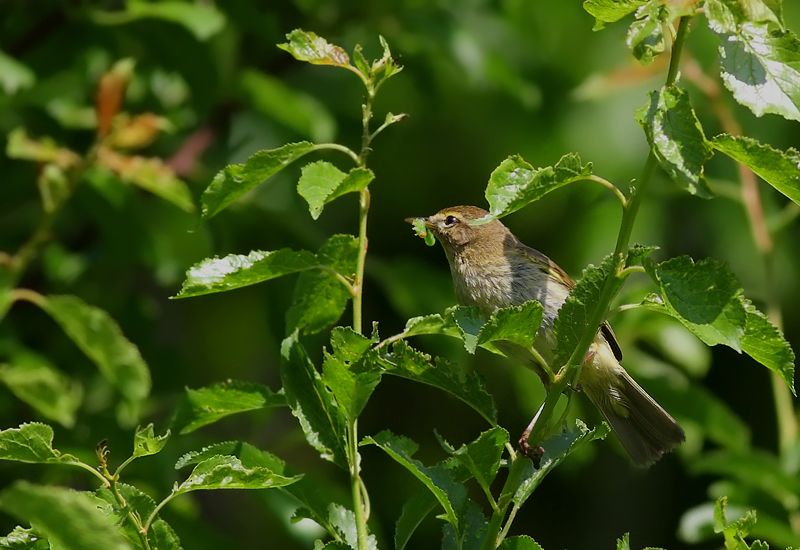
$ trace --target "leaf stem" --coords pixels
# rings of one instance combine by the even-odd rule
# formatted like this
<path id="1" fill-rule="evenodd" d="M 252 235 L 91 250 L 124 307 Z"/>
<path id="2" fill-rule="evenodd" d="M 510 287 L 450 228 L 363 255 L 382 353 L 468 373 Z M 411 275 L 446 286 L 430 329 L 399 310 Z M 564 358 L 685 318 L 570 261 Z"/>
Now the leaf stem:
<path id="1" fill-rule="evenodd" d="M 183 493 L 179 492 L 175 492 L 174 490 L 168 495 L 160 502 L 158 504 L 148 517 L 142 527 L 142 532 L 146 535 L 152 523 L 162 508 L 173 499 Z"/>
<path id="2" fill-rule="evenodd" d="M 132 510 L 119 490 L 117 483 L 119 479 L 118 475 L 120 468 L 112 475 L 108 470 L 104 452 L 101 458 L 100 471 L 101 476 L 104 480 L 105 484 L 110 490 L 121 511 L 125 514 L 126 519 L 130 522 L 139 536 L 144 550 L 151 550 L 146 530 L 141 523 L 141 518 Z"/>
<path id="3" fill-rule="evenodd" d="M 357 418 L 354 418 L 350 424 L 348 430 L 348 454 L 350 466 L 351 489 L 357 532 L 357 544 L 358 550 L 368 550 L 367 512 L 368 506 L 368 498 L 365 487 L 360 477 L 360 456 L 358 450 Z"/>
<path id="4" fill-rule="evenodd" d="M 336 143 L 323 143 L 321 144 L 315 144 L 313 148 L 315 150 L 324 150 L 326 149 L 338 151 L 343 153 L 350 157 L 355 163 L 361 166 L 360 158 L 353 150 L 343 145 Z"/>
<path id="5" fill-rule="evenodd" d="M 609 190 L 613 193 L 624 209 L 627 204 L 627 200 L 625 196 L 622 192 L 618 187 L 608 180 L 596 175 L 592 174 L 583 178 L 584 181 L 588 181 L 596 183 Z"/>
<path id="6" fill-rule="evenodd" d="M 67 464 L 83 469 L 91 473 L 96 477 L 102 482 L 104 487 L 109 487 L 110 485 L 107 479 L 98 471 L 90 465 L 80 461 L 75 462 L 68 462 Z"/>

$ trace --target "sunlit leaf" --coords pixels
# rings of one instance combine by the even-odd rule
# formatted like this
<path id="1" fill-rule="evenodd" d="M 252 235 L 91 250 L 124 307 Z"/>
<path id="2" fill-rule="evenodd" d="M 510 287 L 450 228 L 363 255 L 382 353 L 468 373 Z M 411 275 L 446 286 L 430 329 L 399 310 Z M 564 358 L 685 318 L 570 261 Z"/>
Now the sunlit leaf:
<path id="1" fill-rule="evenodd" d="M 18 92 L 31 87 L 35 82 L 36 78 L 34 72 L 26 66 L 0 50 L 0 87 L 6 95 L 13 96 Z"/>
<path id="2" fill-rule="evenodd" d="M 636 19 L 630 26 L 626 36 L 626 43 L 636 58 L 641 62 L 646 64 L 652 62 L 654 58 L 665 51 L 666 47 L 663 29 L 669 22 L 670 14 L 666 4 L 658 0 L 651 0 L 636 11 Z"/>
<path id="3" fill-rule="evenodd" d="M 705 138 L 701 125 L 692 108 L 686 91 L 673 85 L 651 93 L 649 105 L 637 111 L 637 120 L 643 127 L 652 151 L 661 166 L 675 182 L 691 193 L 706 198 L 712 196 L 703 173 L 703 167 L 710 154 L 710 147 Z"/>
<path id="4" fill-rule="evenodd" d="M 285 50 L 298 60 L 318 65 L 330 65 L 344 67 L 350 66 L 349 57 L 344 49 L 331 43 L 312 32 L 304 31 L 300 29 L 295 29 L 286 35 L 288 42 L 278 45 L 279 48 Z"/>
<path id="5" fill-rule="evenodd" d="M 58 422 L 66 427 L 73 427 L 76 413 L 81 404 L 83 392 L 79 384 L 51 365 L 45 358 L 31 352 L 13 353 L 7 365 L 0 365 L 0 381 L 8 387 L 15 396 L 28 404 L 45 417 Z"/>
<path id="6" fill-rule="evenodd" d="M 155 435 L 153 422 L 142 428 L 140 427 L 135 431 L 132 457 L 142 457 L 156 454 L 161 451 L 169 438 L 171 430 L 167 430 L 163 435 Z"/>
<path id="7" fill-rule="evenodd" d="M 632 13 L 638 8 L 646 3 L 649 0 L 584 0 L 583 7 L 587 12 L 596 18 L 595 31 L 603 28 L 605 23 L 615 22 Z"/>
<path id="8" fill-rule="evenodd" d="M 206 459 L 196 465 L 187 479 L 175 488 L 174 493 L 181 494 L 198 490 L 229 489 L 263 489 L 281 487 L 292 484 L 302 476 L 287 477 L 276 473 L 267 467 L 261 466 L 246 467 L 240 459 L 233 456 L 217 455 Z"/>
<path id="9" fill-rule="evenodd" d="M 88 13 L 94 22 L 103 25 L 114 25 L 125 24 L 145 18 L 158 19 L 175 23 L 182 26 L 191 33 L 199 40 L 207 40 L 225 27 L 225 15 L 213 5 L 178 1 L 171 1 L 151 2 L 144 0 L 127 0 L 122 9 L 113 11 L 94 9 Z"/>
<path id="10" fill-rule="evenodd" d="M 274 175 L 296 160 L 314 150 L 314 144 L 305 141 L 296 143 L 290 143 L 275 149 L 259 151 L 251 156 L 245 163 L 229 165 L 217 174 L 202 195 L 202 214 L 206 219 L 215 215 L 246 193 Z"/>
<path id="11" fill-rule="evenodd" d="M 448 363 L 438 357 L 434 360 L 428 355 L 415 350 L 402 340 L 392 345 L 389 352 L 383 351 L 376 357 L 380 364 L 385 369 L 386 373 L 436 387 L 447 392 L 456 397 L 471 407 L 492 425 L 496 423 L 496 407 L 490 394 L 486 391 L 478 374 L 473 371 L 465 371 L 454 364 Z"/>
<path id="12" fill-rule="evenodd" d="M 60 295 L 52 295 L 43 298 L 41 303 L 37 302 L 62 328 L 78 347 L 95 363 L 102 375 L 112 383 L 122 395 L 132 402 L 139 402 L 148 396 L 151 387 L 150 372 L 137 347 L 126 338 L 117 323 L 104 311 L 88 304 L 76 296 Z"/>
<path id="13" fill-rule="evenodd" d="M 294 334 L 284 339 L 281 348 L 281 378 L 286 399 L 293 414 L 298 420 L 309 444 L 320 452 L 321 457 L 335 463 L 343 468 L 347 467 L 345 447 L 346 437 L 346 420 L 344 414 L 335 401 L 333 395 L 325 386 L 319 374 Z"/>
<path id="14" fill-rule="evenodd" d="M 7 550 L 50 550 L 50 544 L 44 537 L 32 529 L 27 529 L 17 525 L 9 534 L 0 538 L 0 549 Z"/>
<path id="15" fill-rule="evenodd" d="M 371 170 L 362 168 L 355 168 L 346 174 L 330 163 L 323 161 L 317 161 L 308 164 L 302 168 L 297 188 L 298 193 L 308 202 L 310 213 L 313 219 L 317 219 L 326 204 L 347 193 L 358 192 L 365 188 L 375 177 Z"/>
<path id="16" fill-rule="evenodd" d="M 326 354 L 323 364 L 322 380 L 331 391 L 337 402 L 351 421 L 357 418 L 361 413 L 373 391 L 381 380 L 382 370 L 369 364 L 366 368 L 359 368 L 346 362 L 335 355 Z"/>
<path id="17" fill-rule="evenodd" d="M 554 166 L 535 168 L 518 155 L 512 156 L 505 160 L 492 173 L 485 193 L 491 216 L 497 218 L 510 214 L 540 199 L 550 192 L 570 183 L 584 179 L 592 173 L 592 164 L 582 164 L 580 157 L 574 153 L 565 154 Z"/>
<path id="18" fill-rule="evenodd" d="M 77 165 L 80 161 L 80 157 L 74 152 L 69 149 L 59 146 L 55 141 L 48 137 L 36 139 L 29 137 L 24 128 L 16 128 L 7 135 L 6 153 L 9 158 L 28 160 L 44 163 L 51 163 L 63 169 L 68 169 Z"/>
<path id="19" fill-rule="evenodd" d="M 35 526 L 36 530 L 46 537 L 52 545 L 65 550 L 129 550 L 133 548 L 120 533 L 111 517 L 103 509 L 108 509 L 109 505 L 92 494 L 54 486 L 43 486 L 33 485 L 24 481 L 18 481 L 0 493 L 0 508 L 17 518 Z"/>
<path id="20" fill-rule="evenodd" d="M 346 542 L 345 548 L 358 548 L 358 543 L 357 528 L 355 514 L 350 510 L 339 504 L 331 503 L 328 509 L 328 519 L 329 523 L 340 537 Z M 368 550 L 378 550 L 377 540 L 374 535 L 369 534 L 367 540 L 367 546 Z"/>
<path id="21" fill-rule="evenodd" d="M 247 382 L 228 380 L 228 381 L 197 389 L 187 388 L 185 397 L 179 406 L 172 423 L 172 428 L 182 434 L 190 433 L 202 427 L 213 423 L 234 414 L 271 407 L 284 406 L 286 402 L 285 398 L 280 394 L 275 393 L 266 386 L 259 384 Z"/>
<path id="22" fill-rule="evenodd" d="M 760 142 L 752 138 L 741 136 L 736 137 L 724 134 L 715 137 L 711 142 L 712 147 L 739 162 L 745 165 L 773 187 L 796 203 L 800 206 L 800 152 L 791 148 L 781 151 Z"/>
<path id="23" fill-rule="evenodd" d="M 62 453 L 52 447 L 54 433 L 52 428 L 46 424 L 36 423 L 25 423 L 16 428 L 12 428 L 0 431 L 0 460 L 6 460 L 31 463 L 73 463 L 78 461 L 74 456 Z"/>
<path id="24" fill-rule="evenodd" d="M 170 124 L 168 120 L 152 113 L 146 113 L 133 116 L 122 114 L 115 117 L 111 131 L 108 137 L 108 141 L 114 148 L 127 149 L 138 149 L 150 145 L 158 136 L 160 132 L 170 129 Z"/>
<path id="25" fill-rule="evenodd" d="M 774 113 L 791 120 L 800 121 L 800 40 L 790 31 L 783 29 L 777 14 L 761 2 L 735 2 L 731 0 L 707 0 L 704 10 L 712 30 L 719 37 L 719 52 L 721 60 L 721 75 L 724 83 L 738 102 L 746 106 L 758 117 L 766 113 Z M 743 10 L 742 5 L 760 6 L 756 12 Z"/>
<path id="26" fill-rule="evenodd" d="M 175 465 L 175 469 L 181 469 L 189 465 L 199 464 L 209 458 L 219 455 L 233 456 L 239 458 L 244 466 L 251 467 L 258 466 L 268 468 L 280 475 L 285 475 L 285 462 L 276 456 L 245 442 L 237 441 L 228 441 L 213 444 L 196 451 L 191 451 L 181 456 Z"/>

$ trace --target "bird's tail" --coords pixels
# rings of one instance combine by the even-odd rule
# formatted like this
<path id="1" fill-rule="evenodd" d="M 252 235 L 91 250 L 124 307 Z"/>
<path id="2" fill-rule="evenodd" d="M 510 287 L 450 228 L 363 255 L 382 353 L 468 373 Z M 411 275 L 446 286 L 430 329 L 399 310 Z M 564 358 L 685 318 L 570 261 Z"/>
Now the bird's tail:
<path id="1" fill-rule="evenodd" d="M 685 438 L 682 428 L 617 362 L 606 346 L 600 346 L 597 355 L 591 363 L 584 366 L 581 377 L 581 384 L 587 396 L 600 411 L 610 425 L 623 447 L 636 465 L 647 466 L 655 462 L 664 454 L 680 444 Z"/>

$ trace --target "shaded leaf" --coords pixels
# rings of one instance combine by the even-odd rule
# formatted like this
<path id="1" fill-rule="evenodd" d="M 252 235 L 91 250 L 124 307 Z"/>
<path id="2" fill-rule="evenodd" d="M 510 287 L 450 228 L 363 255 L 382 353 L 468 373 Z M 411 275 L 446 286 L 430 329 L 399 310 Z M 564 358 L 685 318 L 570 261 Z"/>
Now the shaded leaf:
<path id="1" fill-rule="evenodd" d="M 778 16 L 763 3 L 757 1 L 741 3 L 730 0 L 707 0 L 705 10 L 711 30 L 719 37 L 719 51 L 721 62 L 721 75 L 724 83 L 738 102 L 747 107 L 758 117 L 766 113 L 778 114 L 790 120 L 800 121 L 800 40 L 790 31 L 783 29 Z M 741 9 L 748 4 L 760 7 L 754 12 Z"/>
<path id="2" fill-rule="evenodd" d="M 395 550 L 403 550 L 406 546 L 411 537 L 421 523 L 433 510 L 437 508 L 437 502 L 436 497 L 426 488 L 417 492 L 404 503 L 401 514 L 396 523 L 394 536 Z"/>
<path id="3" fill-rule="evenodd" d="M 142 544 L 139 532 L 131 523 L 127 516 L 129 510 L 144 520 L 155 510 L 156 504 L 152 498 L 135 487 L 121 482 L 116 482 L 116 489 L 123 498 L 127 506 L 126 510 L 121 508 L 114 494 L 110 489 L 102 487 L 95 492 L 96 496 L 106 502 L 109 506 L 103 509 L 120 529 L 122 533 L 133 546 L 138 548 Z M 147 537 L 151 550 L 180 550 L 181 546 L 179 538 L 169 524 L 159 518 L 151 524 Z"/>
<path id="4" fill-rule="evenodd" d="M 182 298 L 232 290 L 262 282 L 285 275 L 319 267 L 319 262 L 312 252 L 281 249 L 276 251 L 253 251 L 246 255 L 231 254 L 221 258 L 208 258 L 193 266 L 187 271 L 185 280 L 180 291 L 174 298 Z"/>
<path id="5" fill-rule="evenodd" d="M 295 29 L 286 35 L 287 43 L 278 44 L 279 48 L 284 50 L 291 54 L 295 59 L 318 65 L 330 65 L 344 67 L 350 67 L 349 57 L 345 50 L 340 47 L 330 43 L 328 41 L 312 32 L 304 31 L 300 29 Z"/>
<path id="6" fill-rule="evenodd" d="M 526 535 L 517 536 L 506 538 L 499 547 L 499 550 L 543 550 L 541 546 L 532 538 Z"/>
<path id="7" fill-rule="evenodd" d="M 517 506 L 521 506 L 541 483 L 546 475 L 565 459 L 568 455 L 581 447 L 593 441 L 606 438 L 610 431 L 608 425 L 603 423 L 590 430 L 581 420 L 576 420 L 575 431 L 565 432 L 545 441 L 542 445 L 545 451 L 538 469 L 534 467 L 532 462 L 525 457 L 520 456 L 517 460 L 525 460 L 524 473 L 516 487 L 509 488 L 513 495 L 513 501 Z"/>
<path id="8" fill-rule="evenodd" d="M 216 34 L 224 28 L 226 20 L 224 14 L 212 5 L 200 4 L 178 1 L 162 1 L 154 3 L 144 0 L 127 0 L 122 10 L 108 11 L 93 9 L 89 13 L 94 22 L 103 25 L 114 25 L 125 24 L 147 18 L 164 20 L 180 25 L 190 32 L 199 40 L 206 40 Z"/>
<path id="9" fill-rule="evenodd" d="M 66 174 L 58 165 L 51 163 L 47 163 L 41 170 L 37 178 L 37 185 L 45 212 L 51 213 L 56 211 L 67 199 L 71 193 L 70 184 Z"/>
<path id="10" fill-rule="evenodd" d="M 140 427 L 135 431 L 132 457 L 142 457 L 156 454 L 161 451 L 169 438 L 171 430 L 167 430 L 163 435 L 155 435 L 153 422 L 142 428 Z"/>
<path id="11" fill-rule="evenodd" d="M 343 360 L 351 363 L 359 360 L 372 346 L 377 341 L 366 337 L 349 327 L 344 327 L 340 326 L 331 330 L 331 346 L 335 355 L 339 358 Z"/>
<path id="12" fill-rule="evenodd" d="M 742 298 L 743 304 L 746 314 L 745 334 L 741 341 L 742 350 L 754 359 L 771 370 L 779 374 L 790 389 L 795 395 L 794 372 L 795 355 L 790 345 L 780 330 L 771 323 L 764 314 L 755 308 L 749 300 Z"/>
<path id="13" fill-rule="evenodd" d="M 196 465 L 187 479 L 176 487 L 173 493 L 178 494 L 183 494 L 191 491 L 219 489 L 262 489 L 280 487 L 292 484 L 303 476 L 287 477 L 276 473 L 267 467 L 261 466 L 246 467 L 240 459 L 233 456 L 217 455 L 206 459 Z"/>
<path id="14" fill-rule="evenodd" d="M 218 173 L 204 192 L 201 199 L 203 217 L 209 218 L 217 214 L 247 192 L 279 172 L 297 159 L 314 150 L 315 146 L 309 142 L 304 141 L 296 143 L 290 143 L 275 149 L 259 151 L 248 158 L 245 163 L 229 165 Z"/>
<path id="15" fill-rule="evenodd" d="M 38 486 L 22 481 L 18 481 L 0 493 L 0 508 L 19 519 L 30 523 L 55 546 L 65 550 L 128 550 L 132 548 L 120 533 L 109 514 L 102 511 L 110 506 L 92 494 L 54 486 Z"/>
<path id="16" fill-rule="evenodd" d="M 376 358 L 381 366 L 385 369 L 386 373 L 436 387 L 447 392 L 456 397 L 471 407 L 492 425 L 496 423 L 496 407 L 490 394 L 486 391 L 478 374 L 473 371 L 465 371 L 456 366 L 437 357 L 432 363 L 431 357 L 412 348 L 406 342 L 400 341 L 392 345 L 389 352 L 381 351 Z"/>
<path id="17" fill-rule="evenodd" d="M 179 406 L 172 422 L 172 428 L 182 434 L 190 433 L 202 427 L 213 423 L 234 414 L 266 408 L 286 405 L 286 400 L 281 394 L 275 393 L 265 385 L 247 382 L 228 380 L 228 381 L 197 389 L 187 388 L 185 397 Z"/>
<path id="18" fill-rule="evenodd" d="M 0 381 L 7 386 L 16 397 L 33 407 L 40 414 L 69 428 L 74 425 L 76 413 L 81 404 L 83 392 L 80 385 L 55 368 L 44 358 L 34 353 L 26 351 L 11 355 L 9 364 L 0 366 Z"/>
<path id="19" fill-rule="evenodd" d="M 492 172 L 485 194 L 492 218 L 500 218 L 516 211 L 541 198 L 550 192 L 570 183 L 584 179 L 592 173 L 592 163 L 582 164 L 580 157 L 574 153 L 565 154 L 554 166 L 535 168 L 518 155 L 511 156 L 504 161 Z"/>
<path id="20" fill-rule="evenodd" d="M 675 182 L 692 194 L 707 198 L 712 196 L 703 173 L 703 167 L 710 154 L 710 147 L 705 138 L 701 125 L 692 108 L 686 91 L 674 85 L 650 93 L 650 105 L 637 111 L 637 120 L 643 127 L 652 151 L 660 165 Z"/>
<path id="21" fill-rule="evenodd" d="M 613 276 L 615 261 L 613 255 L 608 255 L 599 266 L 590 265 L 585 268 L 580 279 L 572 290 L 562 306 L 554 323 L 554 329 L 556 336 L 556 346 L 554 355 L 553 366 L 565 365 L 578 345 L 581 336 L 587 328 L 587 324 L 599 299 L 606 279 Z M 614 282 L 616 288 L 622 287 L 622 280 L 615 277 Z"/>
<path id="22" fill-rule="evenodd" d="M 363 168 L 354 168 L 347 175 L 332 164 L 325 161 L 317 161 L 306 165 L 301 169 L 301 176 L 298 182 L 297 191 L 308 203 L 311 216 L 316 221 L 326 204 L 347 193 L 358 192 L 365 188 L 375 177 L 371 170 Z"/>
<path id="23" fill-rule="evenodd" d="M 347 464 L 345 448 L 346 436 L 346 422 L 343 411 L 339 408 L 302 346 L 297 339 L 298 335 L 294 334 L 284 339 L 281 348 L 281 378 L 287 401 L 294 415 L 298 420 L 309 444 L 320 452 L 322 458 L 330 461 L 346 469 Z"/>
<path id="24" fill-rule="evenodd" d="M 46 137 L 36 139 L 30 138 L 24 128 L 16 128 L 7 135 L 6 153 L 9 158 L 35 161 L 43 163 L 50 163 L 64 169 L 72 168 L 80 162 L 80 156 L 69 149 L 59 146 L 52 138 Z"/>
<path id="25" fill-rule="evenodd" d="M 361 444 L 373 444 L 378 446 L 392 458 L 406 469 L 428 488 L 445 511 L 446 521 L 459 530 L 459 521 L 457 512 L 466 500 L 466 490 L 464 486 L 454 480 L 452 474 L 446 469 L 439 465 L 427 467 L 411 457 L 416 449 L 416 444 L 408 438 L 395 435 L 385 430 L 372 437 L 366 437 Z"/>
<path id="26" fill-rule="evenodd" d="M 75 463 L 79 460 L 72 455 L 64 454 L 52 447 L 54 435 L 53 429 L 48 425 L 40 423 L 25 423 L 16 428 L 12 428 L 0 431 L 0 460 L 7 460 L 31 463 Z"/>
<path id="27" fill-rule="evenodd" d="M 491 485 L 497 475 L 505 446 L 509 441 L 509 433 L 501 427 L 494 427 L 482 433 L 476 440 L 461 446 L 458 450 L 452 449 L 452 454 L 470 473 L 485 492 L 489 495 Z"/>
<path id="28" fill-rule="evenodd" d="M 381 379 L 382 371 L 376 367 L 371 367 L 358 371 L 335 355 L 326 354 L 323 364 L 322 380 L 331 391 L 336 401 L 343 410 L 350 421 L 357 419 Z"/>
<path id="29" fill-rule="evenodd" d="M 147 398 L 151 385 L 150 372 L 137 347 L 125 337 L 117 323 L 104 311 L 88 304 L 76 296 L 62 295 L 52 295 L 43 298 L 38 304 L 55 320 L 72 340 L 97 367 L 103 376 L 111 382 L 126 399 L 135 403 Z"/>
<path id="30" fill-rule="evenodd" d="M 18 92 L 31 87 L 35 82 L 36 78 L 34 72 L 29 68 L 4 52 L 0 50 L 0 87 L 6 95 L 13 96 Z"/>
<path id="31" fill-rule="evenodd" d="M 790 148 L 784 152 L 751 138 L 743 136 L 734 137 L 726 134 L 722 134 L 715 137 L 711 142 L 712 147 L 749 168 L 765 181 L 800 206 L 800 151 Z"/>
<path id="32" fill-rule="evenodd" d="M 459 527 L 458 531 L 452 524 L 445 524 L 443 527 L 444 534 L 442 542 L 442 550 L 477 550 L 481 549 L 488 530 L 488 522 L 480 507 L 474 501 L 467 499 L 459 512 Z"/>
<path id="33" fill-rule="evenodd" d="M 326 268 L 302 273 L 295 286 L 294 300 L 286 314 L 287 333 L 299 330 L 307 334 L 321 331 L 338 321 L 352 296 L 350 292 L 330 270 L 349 278 L 353 278 L 356 270 L 358 251 L 358 239 L 349 235 L 333 235 L 321 246 L 317 254 L 317 262 Z"/>

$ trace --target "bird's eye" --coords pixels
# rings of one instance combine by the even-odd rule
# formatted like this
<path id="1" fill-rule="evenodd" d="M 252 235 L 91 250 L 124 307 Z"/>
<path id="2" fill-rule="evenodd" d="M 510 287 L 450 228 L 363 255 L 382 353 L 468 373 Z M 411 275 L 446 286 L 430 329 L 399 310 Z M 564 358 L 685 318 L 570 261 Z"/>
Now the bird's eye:
<path id="1" fill-rule="evenodd" d="M 459 221 L 457 217 L 452 215 L 448 215 L 445 219 L 445 225 L 449 227 L 455 225 Z"/>

